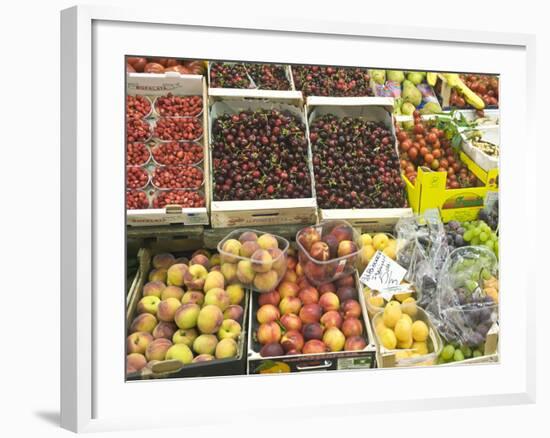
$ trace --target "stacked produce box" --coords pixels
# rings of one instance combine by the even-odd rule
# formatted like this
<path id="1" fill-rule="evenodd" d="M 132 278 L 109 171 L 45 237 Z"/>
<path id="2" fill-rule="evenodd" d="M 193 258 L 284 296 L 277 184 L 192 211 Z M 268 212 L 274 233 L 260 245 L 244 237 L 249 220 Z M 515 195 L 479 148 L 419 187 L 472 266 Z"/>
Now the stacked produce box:
<path id="1" fill-rule="evenodd" d="M 139 229 L 139 268 L 127 295 L 127 376 L 128 380 L 436 365 L 448 365 L 498 361 L 498 172 L 499 140 L 498 77 L 313 65 L 293 65 L 130 57 L 127 64 L 126 132 L 127 224 L 133 227 L 160 225 L 154 233 Z M 191 225 L 196 225 L 192 239 L 179 239 Z"/>

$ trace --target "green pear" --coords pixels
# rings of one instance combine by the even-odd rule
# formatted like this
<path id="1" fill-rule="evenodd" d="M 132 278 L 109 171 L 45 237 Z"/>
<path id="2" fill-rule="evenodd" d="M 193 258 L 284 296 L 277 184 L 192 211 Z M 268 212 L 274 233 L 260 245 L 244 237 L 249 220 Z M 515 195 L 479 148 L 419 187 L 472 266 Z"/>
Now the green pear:
<path id="1" fill-rule="evenodd" d="M 425 74 L 426 73 L 413 71 L 408 73 L 407 78 L 410 81 L 415 85 L 417 85 L 423 82 L 425 75 Z"/>
<path id="2" fill-rule="evenodd" d="M 403 83 L 403 90 L 402 97 L 404 102 L 408 102 L 412 103 L 416 107 L 421 103 L 422 99 L 422 94 L 412 82 L 406 79 Z"/>
<path id="3" fill-rule="evenodd" d="M 395 70 L 387 70 L 386 73 L 386 78 L 388 81 L 392 81 L 400 83 L 404 82 L 405 76 L 403 71 Z"/>
<path id="4" fill-rule="evenodd" d="M 425 104 L 425 105 L 420 111 L 421 115 L 428 114 L 438 114 L 442 112 L 442 109 L 438 102 L 429 102 Z"/>
<path id="5" fill-rule="evenodd" d="M 380 84 L 384 84 L 386 80 L 385 70 L 376 70 L 372 69 L 374 70 L 369 70 L 369 73 L 375 83 Z"/>
<path id="6" fill-rule="evenodd" d="M 404 102 L 401 107 L 401 113 L 404 115 L 412 115 L 416 108 L 412 103 L 408 102 Z"/>

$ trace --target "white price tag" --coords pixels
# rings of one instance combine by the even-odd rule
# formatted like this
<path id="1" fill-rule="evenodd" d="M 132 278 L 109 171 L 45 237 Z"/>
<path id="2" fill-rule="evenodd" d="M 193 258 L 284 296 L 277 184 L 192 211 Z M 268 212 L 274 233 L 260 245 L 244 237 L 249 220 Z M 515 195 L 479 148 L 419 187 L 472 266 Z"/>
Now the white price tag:
<path id="1" fill-rule="evenodd" d="M 360 277 L 360 281 L 371 289 L 378 291 L 383 294 L 389 295 L 389 299 L 395 293 L 400 293 L 402 287 L 406 287 L 408 292 L 409 285 L 400 285 L 407 271 L 403 267 L 381 252 L 377 251 Z"/>

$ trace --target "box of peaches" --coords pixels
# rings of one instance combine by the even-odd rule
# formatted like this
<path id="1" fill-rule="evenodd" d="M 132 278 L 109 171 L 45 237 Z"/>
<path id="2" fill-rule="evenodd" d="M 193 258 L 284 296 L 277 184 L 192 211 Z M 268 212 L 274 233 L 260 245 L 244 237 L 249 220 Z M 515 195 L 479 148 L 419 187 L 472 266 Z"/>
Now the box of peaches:
<path id="1" fill-rule="evenodd" d="M 277 288 L 267 293 L 259 294 L 251 294 L 249 306 L 248 361 L 248 374 L 257 374 L 329 370 L 375 368 L 375 346 L 363 296 L 359 291 L 359 282 L 356 271 L 352 273 L 341 276 L 335 281 L 316 286 L 309 282 L 302 266 L 292 254 L 287 258 L 287 269 L 282 281 Z"/>

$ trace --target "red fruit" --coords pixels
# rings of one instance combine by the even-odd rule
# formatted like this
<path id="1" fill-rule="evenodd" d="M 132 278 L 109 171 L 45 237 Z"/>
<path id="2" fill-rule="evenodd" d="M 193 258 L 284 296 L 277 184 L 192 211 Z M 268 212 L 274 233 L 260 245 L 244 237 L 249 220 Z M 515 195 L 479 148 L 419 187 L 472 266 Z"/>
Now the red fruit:
<path id="1" fill-rule="evenodd" d="M 343 320 L 342 316 L 341 315 L 338 311 L 332 310 L 331 310 L 322 315 L 322 316 L 320 320 L 321 324 L 326 328 L 335 327 L 340 328 L 342 324 Z"/>
<path id="2" fill-rule="evenodd" d="M 304 345 L 304 338 L 301 333 L 295 330 L 288 330 L 282 337 L 280 342 L 286 352 L 287 351 L 292 350 L 301 351 Z"/>
<path id="3" fill-rule="evenodd" d="M 286 314 L 281 317 L 280 322 L 286 330 L 296 330 L 300 331 L 301 330 L 303 325 L 301 320 L 298 315 L 292 314 Z"/>
<path id="4" fill-rule="evenodd" d="M 305 340 L 308 341 L 314 339 L 321 340 L 324 332 L 323 327 L 318 323 L 308 323 L 303 326 L 302 330 L 302 334 Z"/>
<path id="5" fill-rule="evenodd" d="M 318 290 L 321 295 L 327 292 L 336 292 L 336 287 L 334 283 L 327 283 L 320 285 L 318 288 Z"/>
<path id="6" fill-rule="evenodd" d="M 321 241 L 313 243 L 313 244 L 310 249 L 310 255 L 317 260 L 321 261 L 325 261 L 329 260 L 330 256 L 330 251 L 329 246 L 324 242 Z"/>
<path id="7" fill-rule="evenodd" d="M 306 342 L 302 350 L 302 353 L 307 354 L 317 354 L 327 352 L 328 350 L 327 346 L 320 340 L 314 339 L 313 339 Z"/>
<path id="8" fill-rule="evenodd" d="M 301 289 L 298 295 L 298 296 L 304 305 L 307 304 L 314 304 L 318 302 L 319 300 L 319 293 L 316 288 L 310 286 L 305 288 Z"/>
<path id="9" fill-rule="evenodd" d="M 346 339 L 344 349 L 346 351 L 354 351 L 363 350 L 366 346 L 366 342 L 364 338 L 360 336 L 353 336 Z"/>
<path id="10" fill-rule="evenodd" d="M 342 331 L 346 337 L 358 336 L 362 334 L 363 328 L 361 321 L 357 318 L 353 317 L 348 317 L 350 318 L 345 319 L 342 325 Z"/>
<path id="11" fill-rule="evenodd" d="M 341 311 L 345 319 L 352 317 L 359 318 L 361 315 L 361 307 L 358 301 L 350 299 L 351 300 L 347 300 L 342 304 L 341 309 Z"/>
<path id="12" fill-rule="evenodd" d="M 418 149 L 415 147 L 410 147 L 412 148 L 408 149 L 408 155 L 411 160 L 415 160 L 417 158 L 418 154 Z"/>
<path id="13" fill-rule="evenodd" d="M 321 306 L 318 304 L 305 304 L 300 310 L 299 315 L 301 320 L 305 323 L 310 323 L 319 322 L 323 312 Z"/>
<path id="14" fill-rule="evenodd" d="M 258 298 L 258 303 L 260 307 L 267 304 L 271 304 L 275 306 L 278 306 L 281 298 L 279 293 L 277 290 L 273 290 L 273 291 L 265 293 L 260 294 Z"/>
<path id="15" fill-rule="evenodd" d="M 260 355 L 263 357 L 270 357 L 281 356 L 285 354 L 285 352 L 281 344 L 277 342 L 272 342 L 274 343 L 269 343 L 263 346 L 260 351 Z"/>

